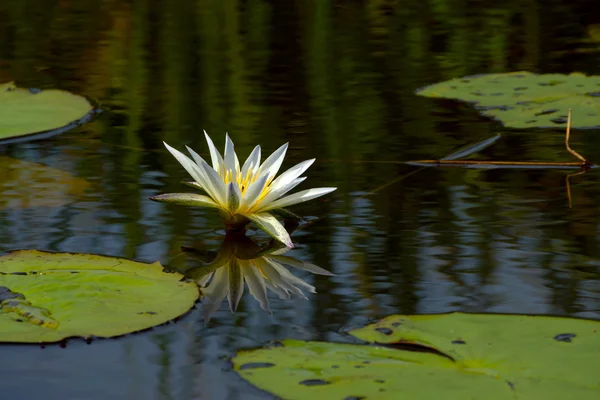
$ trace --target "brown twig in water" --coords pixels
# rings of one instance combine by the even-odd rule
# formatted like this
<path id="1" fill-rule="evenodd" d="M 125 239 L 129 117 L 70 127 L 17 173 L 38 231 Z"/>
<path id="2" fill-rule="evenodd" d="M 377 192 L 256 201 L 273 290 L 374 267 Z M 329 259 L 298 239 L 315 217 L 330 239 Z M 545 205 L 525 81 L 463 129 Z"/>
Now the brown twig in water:
<path id="1" fill-rule="evenodd" d="M 585 158 L 578 153 L 572 149 L 570 148 L 569 143 L 570 134 L 571 116 L 572 111 L 570 108 L 568 111 L 568 115 L 566 131 L 565 144 L 567 151 L 577 158 L 582 161 L 583 164 L 582 167 L 589 166 L 590 164 Z"/>
<path id="2" fill-rule="evenodd" d="M 571 194 L 570 185 L 569 179 L 574 176 L 580 175 L 585 173 L 589 170 L 586 169 L 584 169 L 580 171 L 575 173 L 569 174 L 566 177 L 566 185 L 568 200 L 569 208 L 572 208 Z"/>
<path id="3" fill-rule="evenodd" d="M 552 162 L 530 161 L 519 162 L 507 161 L 491 161 L 469 160 L 420 160 L 407 162 L 406 164 L 418 166 L 423 166 L 427 165 L 436 166 L 462 166 L 473 165 L 507 167 L 546 167 L 581 167 L 583 163 L 577 162 Z"/>
<path id="4" fill-rule="evenodd" d="M 500 161 L 486 161 L 464 160 L 449 160 L 445 159 L 437 160 L 420 160 L 407 162 L 407 164 L 419 166 L 476 166 L 508 167 L 538 168 L 542 167 L 555 168 L 565 167 L 569 168 L 576 167 L 586 170 L 594 166 L 581 155 L 571 148 L 569 144 L 570 134 L 571 118 L 572 110 L 569 109 L 568 114 L 565 141 L 566 150 L 581 162 L 548 162 L 528 161 L 522 162 Z"/>
<path id="5" fill-rule="evenodd" d="M 578 175 L 583 173 L 595 166 L 569 146 L 571 118 L 572 110 L 569 108 L 566 131 L 565 145 L 568 152 L 577 158 L 581 162 L 551 162 L 529 161 L 522 162 L 502 161 L 493 161 L 457 160 L 452 156 L 456 154 L 459 157 L 470 154 L 470 150 L 457 152 L 442 159 L 432 160 L 420 160 L 405 162 L 404 163 L 409 165 L 420 166 L 420 168 L 390 181 L 383 185 L 359 197 L 371 195 L 392 184 L 402 180 L 428 167 L 432 166 L 443 167 L 441 166 L 452 167 L 484 167 L 509 168 L 580 168 L 579 172 L 568 175 L 566 179 L 569 202 L 569 207 L 571 207 L 571 201 L 569 177 Z M 487 147 L 495 142 L 499 136 L 481 142 L 483 148 Z M 475 150 L 480 150 L 479 143 L 471 147 Z M 383 162 L 389 163 L 388 160 Z"/>

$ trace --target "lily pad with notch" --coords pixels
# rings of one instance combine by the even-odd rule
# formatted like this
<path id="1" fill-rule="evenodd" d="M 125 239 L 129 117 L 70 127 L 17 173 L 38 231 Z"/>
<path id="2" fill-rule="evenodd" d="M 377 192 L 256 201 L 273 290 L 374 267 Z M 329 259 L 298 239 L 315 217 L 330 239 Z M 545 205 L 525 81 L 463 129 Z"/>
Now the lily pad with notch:
<path id="1" fill-rule="evenodd" d="M 73 337 L 114 337 L 150 328 L 173 320 L 191 309 L 199 297 L 199 290 L 195 283 L 184 279 L 180 273 L 165 273 L 160 263 L 147 264 L 126 259 L 87 254 L 53 253 L 22 249 L 0 257 L 0 342 L 25 343 L 54 342 Z"/>
<path id="2" fill-rule="evenodd" d="M 422 399 L 440 398 L 449 399 L 481 398 L 492 399 L 561 399 L 571 396 L 581 399 L 597 399 L 600 385 L 596 372 L 600 366 L 596 351 L 600 344 L 600 321 L 542 316 L 450 313 L 433 315 L 393 315 L 367 326 L 351 331 L 351 335 L 368 343 L 354 344 L 284 340 L 283 346 L 241 351 L 233 360 L 235 370 L 246 380 L 258 387 L 286 399 L 331 399 L 360 398 L 395 399 L 399 398 Z M 243 368 L 247 364 L 270 366 L 266 368 Z M 320 382 L 314 386 L 305 382 Z"/>

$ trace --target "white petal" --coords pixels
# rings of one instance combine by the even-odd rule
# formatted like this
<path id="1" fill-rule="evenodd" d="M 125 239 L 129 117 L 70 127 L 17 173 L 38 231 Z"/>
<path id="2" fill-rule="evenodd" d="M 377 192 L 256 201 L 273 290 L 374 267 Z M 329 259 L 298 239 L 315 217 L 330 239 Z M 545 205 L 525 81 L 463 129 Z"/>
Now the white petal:
<path id="1" fill-rule="evenodd" d="M 315 159 L 311 159 L 302 162 L 289 169 L 282 174 L 273 181 L 270 186 L 270 190 L 276 190 L 281 187 L 291 182 L 297 178 L 303 173 L 314 163 Z"/>
<path id="2" fill-rule="evenodd" d="M 286 268 L 271 260 L 265 257 L 265 261 L 271 266 L 272 270 L 265 266 L 265 271 L 270 271 L 265 273 L 268 276 L 278 277 L 280 279 L 277 281 L 272 281 L 276 286 L 280 287 L 286 291 L 286 292 L 290 292 L 298 296 L 306 299 L 306 297 L 303 293 L 301 289 L 294 285 L 294 278 L 302 284 L 308 286 L 309 290 L 313 287 L 307 284 L 298 278 L 295 278 Z"/>
<path id="3" fill-rule="evenodd" d="M 187 146 L 186 147 L 186 148 L 191 155 L 193 159 L 196 163 L 198 165 L 200 165 L 202 161 L 204 161 L 202 157 L 195 152 L 194 150 Z"/>
<path id="4" fill-rule="evenodd" d="M 255 181 L 249 185 L 244 194 L 243 199 L 243 207 L 246 209 L 250 209 L 256 202 L 262 193 L 267 183 L 268 178 L 266 175 L 260 177 Z"/>
<path id="5" fill-rule="evenodd" d="M 190 206 L 196 206 L 214 208 L 219 208 L 221 207 L 210 198 L 210 197 L 198 194 L 192 193 L 168 193 L 150 197 L 150 201 L 151 200 L 159 202 L 167 203 Z"/>
<path id="6" fill-rule="evenodd" d="M 291 249 L 286 247 L 282 247 L 282 248 L 272 250 L 269 254 L 272 255 L 282 255 L 290 251 Z"/>
<path id="7" fill-rule="evenodd" d="M 307 299 L 307 298 L 302 291 L 302 288 L 306 290 L 310 293 L 315 294 L 316 290 L 314 286 L 311 285 L 299 278 L 293 275 L 288 271 L 289 276 L 284 277 L 285 281 L 292 287 L 298 291 L 297 295 L 302 298 Z"/>
<path id="8" fill-rule="evenodd" d="M 233 257 L 229 267 L 229 290 L 227 295 L 229 302 L 230 311 L 234 312 L 236 311 L 244 290 L 244 284 L 243 277 L 240 265 L 238 264 L 238 260 Z"/>
<path id="9" fill-rule="evenodd" d="M 268 157 L 265 161 L 261 166 L 259 171 L 260 175 L 267 175 L 269 178 L 268 182 L 276 175 L 282 163 L 288 148 L 288 142 L 280 147 Z"/>
<path id="10" fill-rule="evenodd" d="M 213 168 L 219 173 L 222 173 L 221 169 L 223 168 L 224 163 L 223 159 L 221 155 L 215 146 L 212 140 L 204 130 L 205 137 L 209 148 Z"/>
<path id="11" fill-rule="evenodd" d="M 244 163 L 242 169 L 242 177 L 246 177 L 251 168 L 254 169 L 258 169 L 258 167 L 260 163 L 261 154 L 261 150 L 260 145 L 257 145 L 253 150 Z"/>
<path id="12" fill-rule="evenodd" d="M 167 149 L 187 171 L 197 183 L 204 187 L 203 178 L 200 171 L 198 171 L 197 165 L 188 157 L 186 155 L 170 146 L 165 142 L 163 142 Z"/>
<path id="13" fill-rule="evenodd" d="M 242 267 L 244 276 L 250 293 L 260 304 L 261 308 L 265 310 L 270 312 L 269 302 L 267 296 L 266 285 L 264 280 L 261 274 L 251 262 L 246 261 Z"/>
<path id="14" fill-rule="evenodd" d="M 306 179 L 306 177 L 301 177 L 294 180 L 276 190 L 269 191 L 269 192 L 262 200 L 261 198 L 260 204 L 257 205 L 257 209 L 263 208 L 272 202 L 276 200 L 294 188 Z"/>
<path id="15" fill-rule="evenodd" d="M 227 186 L 227 205 L 228 209 L 232 214 L 236 212 L 241 204 L 242 194 L 237 184 L 230 182 Z"/>
<path id="16" fill-rule="evenodd" d="M 203 160 L 200 166 L 204 172 L 206 179 L 206 183 L 202 185 L 207 191 L 215 201 L 224 206 L 226 205 L 226 187 L 224 182 L 216 171 L 205 162 Z"/>
<path id="17" fill-rule="evenodd" d="M 265 276 L 267 280 L 265 283 L 266 286 L 277 294 L 282 299 L 289 299 L 290 297 L 288 290 L 285 289 L 285 283 L 281 277 L 280 273 L 273 266 L 268 260 L 262 257 L 260 257 L 253 260 L 252 261 L 260 272 Z"/>
<path id="18" fill-rule="evenodd" d="M 276 268 L 280 274 L 281 278 L 292 288 L 295 293 L 304 298 L 306 298 L 298 286 L 302 287 L 306 289 L 312 293 L 316 293 L 315 287 L 307 283 L 301 279 L 292 274 L 289 270 L 282 265 L 272 260 L 266 259 L 270 261 L 274 268 Z"/>
<path id="19" fill-rule="evenodd" d="M 197 278 L 195 280 L 198 285 L 202 287 L 206 287 L 205 286 L 209 281 L 214 274 L 214 272 Z"/>
<path id="20" fill-rule="evenodd" d="M 239 160 L 237 155 L 234 151 L 234 156 L 235 168 L 238 174 L 240 173 L 241 169 Z"/>
<path id="21" fill-rule="evenodd" d="M 227 266 L 215 270 L 213 278 L 206 288 L 203 291 L 204 296 L 211 302 L 220 302 L 224 299 L 227 294 L 229 281 L 229 271 Z"/>
<path id="22" fill-rule="evenodd" d="M 280 255 L 270 255 L 269 258 L 281 264 L 289 265 L 296 268 L 308 271 L 314 274 L 330 276 L 336 275 L 316 265 L 310 263 L 304 262 L 293 257 Z"/>
<path id="23" fill-rule="evenodd" d="M 294 247 L 291 239 L 288 233 L 285 229 L 283 225 L 272 215 L 268 213 L 256 213 L 244 215 L 256 224 L 260 228 L 274 238 L 287 246 L 291 248 Z"/>
<path id="24" fill-rule="evenodd" d="M 205 322 L 208 322 L 212 313 L 219 309 L 221 303 L 227 295 L 229 286 L 228 287 L 229 279 L 228 273 L 229 269 L 226 267 L 216 269 L 212 280 L 206 288 L 204 288 L 203 292 L 208 304 L 204 307 Z"/>
<path id="25" fill-rule="evenodd" d="M 235 169 L 235 165 L 234 156 L 235 155 L 234 144 L 228 134 L 226 134 L 225 142 L 224 155 L 225 167 L 228 171 L 229 170 Z"/>
<path id="26" fill-rule="evenodd" d="M 274 285 L 271 281 L 267 280 L 265 283 L 266 287 L 272 291 L 277 294 L 280 299 L 285 300 L 290 299 L 291 296 L 290 296 L 289 292 L 279 287 Z"/>
<path id="27" fill-rule="evenodd" d="M 234 150 L 234 145 L 227 133 L 226 135 L 226 140 L 224 154 L 225 170 L 231 171 L 232 175 L 232 180 L 236 181 L 237 177 L 236 175 L 239 170 L 239 162 L 236 154 Z"/>
<path id="28" fill-rule="evenodd" d="M 305 202 L 318 197 L 322 196 L 331 192 L 338 188 L 329 188 L 317 188 L 309 189 L 284 197 L 269 204 L 264 207 L 256 210 L 262 212 L 278 208 L 286 207 L 295 204 Z"/>

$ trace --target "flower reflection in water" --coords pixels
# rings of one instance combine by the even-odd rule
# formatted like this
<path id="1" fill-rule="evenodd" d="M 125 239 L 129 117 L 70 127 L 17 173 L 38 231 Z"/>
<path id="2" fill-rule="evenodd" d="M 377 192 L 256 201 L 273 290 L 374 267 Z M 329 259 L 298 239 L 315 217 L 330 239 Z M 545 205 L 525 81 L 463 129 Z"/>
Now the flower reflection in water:
<path id="1" fill-rule="evenodd" d="M 306 299 L 303 290 L 315 294 L 315 288 L 301 279 L 293 275 L 287 267 L 291 267 L 311 272 L 315 274 L 332 276 L 332 273 L 311 263 L 304 262 L 293 257 L 284 254 L 291 250 L 272 240 L 265 245 L 261 247 L 243 233 L 233 231 L 226 234 L 225 239 L 213 260 L 200 266 L 189 269 L 185 273 L 188 278 L 193 279 L 201 286 L 206 304 L 205 309 L 205 320 L 209 319 L 211 314 L 219 308 L 222 301 L 227 297 L 231 311 L 235 312 L 243 294 L 245 282 L 251 295 L 258 301 L 264 310 L 270 311 L 267 289 L 271 290 L 282 299 L 290 299 L 293 295 Z M 202 260 L 204 253 L 194 248 L 184 247 L 181 249 L 187 254 Z"/>

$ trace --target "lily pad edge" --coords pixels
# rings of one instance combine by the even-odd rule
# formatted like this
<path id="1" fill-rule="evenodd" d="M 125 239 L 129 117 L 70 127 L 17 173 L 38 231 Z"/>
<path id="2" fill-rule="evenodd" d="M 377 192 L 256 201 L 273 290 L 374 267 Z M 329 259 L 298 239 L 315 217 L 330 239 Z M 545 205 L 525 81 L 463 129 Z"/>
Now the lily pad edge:
<path id="1" fill-rule="evenodd" d="M 30 346 L 35 345 L 45 347 L 49 345 L 58 345 L 61 347 L 66 347 L 67 343 L 74 340 L 82 340 L 89 344 L 95 340 L 116 340 L 131 335 L 138 335 L 172 323 L 176 323 L 185 318 L 189 317 L 203 298 L 201 287 L 194 281 L 187 278 L 179 272 L 167 269 L 159 260 L 151 263 L 134 259 L 128 259 L 126 260 L 142 264 L 159 266 L 163 268 L 163 273 L 181 275 L 180 282 L 193 283 L 197 290 L 198 295 L 193 305 L 184 313 L 172 319 L 150 327 L 122 334 L 108 337 L 91 335 L 86 337 L 80 336 L 69 336 L 57 341 L 21 342 L 0 342 L 0 346 Z M 0 257 L 21 252 L 28 252 L 35 251 L 48 254 L 83 255 L 97 256 L 105 258 L 112 258 L 116 260 L 125 259 L 124 257 L 94 253 L 86 253 L 63 251 L 32 249 L 25 249 L 21 248 L 6 250 L 0 248 Z"/>

